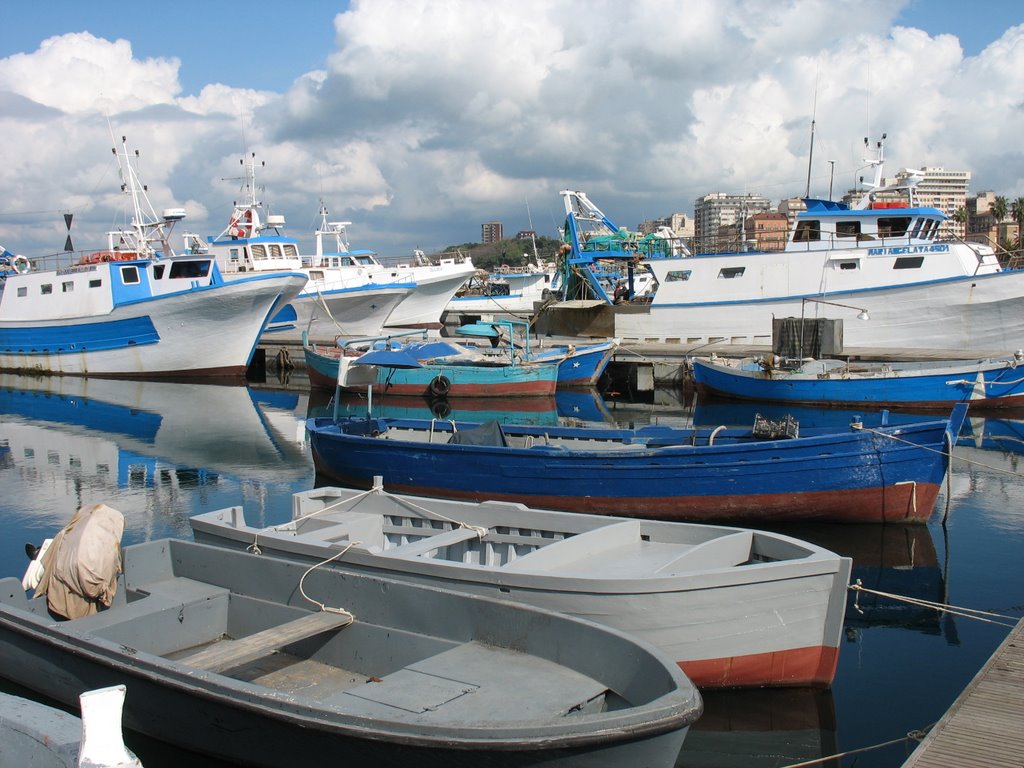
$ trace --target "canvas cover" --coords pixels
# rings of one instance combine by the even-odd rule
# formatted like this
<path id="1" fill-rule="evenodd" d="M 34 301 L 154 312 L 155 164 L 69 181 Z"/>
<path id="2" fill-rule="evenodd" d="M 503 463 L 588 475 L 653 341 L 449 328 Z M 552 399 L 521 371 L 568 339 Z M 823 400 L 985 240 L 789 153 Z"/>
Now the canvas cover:
<path id="1" fill-rule="evenodd" d="M 463 430 L 453 433 L 449 440 L 450 444 L 457 444 L 483 446 L 508 446 L 499 422 L 495 420 L 491 420 L 474 428 Z"/>
<path id="2" fill-rule="evenodd" d="M 46 596 L 48 607 L 52 613 L 72 619 L 96 613 L 100 607 L 109 607 L 116 592 L 116 579 L 122 569 L 121 544 L 124 522 L 122 513 L 104 504 L 90 504 L 80 508 L 65 527 L 55 536 L 53 542 L 42 557 L 43 574 L 33 597 Z"/>

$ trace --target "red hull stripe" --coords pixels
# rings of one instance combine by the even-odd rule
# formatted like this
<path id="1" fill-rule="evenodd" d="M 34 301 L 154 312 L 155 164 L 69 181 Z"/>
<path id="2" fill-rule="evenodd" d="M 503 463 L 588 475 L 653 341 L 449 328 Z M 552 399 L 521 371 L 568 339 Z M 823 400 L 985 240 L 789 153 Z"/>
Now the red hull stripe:
<path id="1" fill-rule="evenodd" d="M 660 497 L 602 497 L 556 496 L 465 491 L 446 487 L 430 487 L 385 481 L 390 492 L 478 501 L 491 500 L 519 502 L 535 507 L 569 511 L 664 520 L 735 521 L 802 521 L 823 520 L 848 523 L 925 523 L 932 514 L 939 491 L 939 484 L 909 483 L 885 487 L 836 491 L 768 494 Z M 313 452 L 318 473 L 352 487 L 369 487 L 362 477 L 333 473 Z"/>
<path id="2" fill-rule="evenodd" d="M 679 666 L 699 688 L 753 687 L 768 686 L 803 686 L 830 687 L 836 672 L 838 660 L 838 648 L 819 646 L 735 657 L 679 662 Z"/>

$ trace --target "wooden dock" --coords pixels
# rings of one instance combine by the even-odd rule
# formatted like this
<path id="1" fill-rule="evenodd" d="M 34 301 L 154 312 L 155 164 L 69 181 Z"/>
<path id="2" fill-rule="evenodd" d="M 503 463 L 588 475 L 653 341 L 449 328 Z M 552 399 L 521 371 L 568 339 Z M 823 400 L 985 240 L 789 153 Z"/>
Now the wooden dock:
<path id="1" fill-rule="evenodd" d="M 1022 619 L 941 719 L 935 725 L 904 764 L 904 768 L 960 768 L 967 765 L 976 768 L 1004 767 L 1019 768 L 1024 765 L 1024 619 Z"/>

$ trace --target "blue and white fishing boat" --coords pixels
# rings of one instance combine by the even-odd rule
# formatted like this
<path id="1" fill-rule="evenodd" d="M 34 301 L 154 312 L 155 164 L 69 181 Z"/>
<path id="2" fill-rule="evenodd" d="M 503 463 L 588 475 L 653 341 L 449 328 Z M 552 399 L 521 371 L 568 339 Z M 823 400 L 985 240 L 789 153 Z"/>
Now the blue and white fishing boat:
<path id="1" fill-rule="evenodd" d="M 1024 353 L 1019 351 L 1013 355 L 995 359 L 968 361 L 886 362 L 871 363 L 836 360 L 798 360 L 778 365 L 773 357 L 733 361 L 716 358 L 694 358 L 691 362 L 697 391 L 737 399 L 845 406 L 937 408 L 947 409 L 955 402 L 969 402 L 973 408 L 1019 408 L 1024 405 Z"/>
<path id="2" fill-rule="evenodd" d="M 186 233 L 185 240 L 189 253 L 213 256 L 226 280 L 235 280 L 254 274 L 270 274 L 284 271 L 304 274 L 308 280 L 299 295 L 271 319 L 268 331 L 307 327 L 316 335 L 366 336 L 379 333 L 393 311 L 413 292 L 415 286 L 410 277 L 371 273 L 356 258 L 330 261 L 301 256 L 298 240 L 283 234 L 285 216 L 267 213 L 256 192 L 255 157 L 241 161 L 245 169 L 241 200 L 236 201 L 227 227 L 216 237 L 208 237 L 205 242 L 193 233 Z M 318 254 L 322 251 L 318 232 Z"/>
<path id="3" fill-rule="evenodd" d="M 172 377 L 243 376 L 268 319 L 296 296 L 306 281 L 306 276 L 287 271 L 243 276 L 226 282 L 211 256 L 175 256 L 168 243 L 170 230 L 185 214 L 184 209 L 168 209 L 158 218 L 144 192 L 122 137 L 122 151 L 115 150 L 125 191 L 131 200 L 132 218 L 129 227 L 108 234 L 107 249 L 78 258 L 61 255 L 30 260 L 1 248 L 9 264 L 0 273 L 0 370 L 31 373 L 131 377 Z"/>
<path id="4" fill-rule="evenodd" d="M 859 200 L 850 204 L 807 198 L 783 250 L 691 254 L 678 238 L 627 237 L 579 193 L 566 192 L 567 240 L 572 249 L 568 264 L 584 275 L 589 264 L 610 259 L 651 270 L 658 282 L 653 297 L 614 312 L 614 334 L 626 341 L 659 341 L 692 345 L 718 343 L 772 346 L 774 318 L 798 317 L 843 319 L 843 343 L 848 347 L 872 349 L 926 349 L 979 358 L 1000 355 L 1017 348 L 1024 337 L 1024 270 L 1004 270 L 991 246 L 939 238 L 940 226 L 948 217 L 938 209 L 918 204 L 914 176 L 904 185 L 883 184 L 883 142 L 869 148 L 867 161 L 874 169 L 874 177 Z M 867 310 L 870 322 L 853 322 L 858 310 Z"/>
<path id="5" fill-rule="evenodd" d="M 460 326 L 455 331 L 458 335 L 488 338 L 495 350 L 514 350 L 526 360 L 536 362 L 557 362 L 559 366 L 558 373 L 558 384 L 559 388 L 590 387 L 596 386 L 619 345 L 618 338 L 592 344 L 559 344 L 540 346 L 536 344 L 531 347 L 529 340 L 529 323 L 510 319 L 500 320 L 480 321 Z M 516 341 L 516 330 L 520 331 L 520 341 Z"/>
<path id="6" fill-rule="evenodd" d="M 888 426 L 885 413 L 838 428 L 802 431 L 791 419 L 775 423 L 755 417 L 753 429 L 689 429 L 659 426 L 630 429 L 525 426 L 380 418 L 310 419 L 306 426 L 318 476 L 348 487 L 369 488 L 378 474 L 393 492 L 452 499 L 513 501 L 543 508 L 666 520 L 775 522 L 809 520 L 844 522 L 926 522 L 931 514 L 968 408 L 963 403 L 955 405 L 949 418 Z"/>

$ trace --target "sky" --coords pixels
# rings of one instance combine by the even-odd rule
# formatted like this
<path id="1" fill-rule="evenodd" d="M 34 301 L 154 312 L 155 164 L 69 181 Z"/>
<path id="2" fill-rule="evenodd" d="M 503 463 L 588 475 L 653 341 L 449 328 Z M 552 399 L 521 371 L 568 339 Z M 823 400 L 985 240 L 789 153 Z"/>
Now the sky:
<path id="1" fill-rule="evenodd" d="M 887 175 L 907 166 L 970 171 L 972 193 L 990 189 L 1012 200 L 1024 195 L 1024 6 L 1019 0 L 859 0 L 505 0 L 377 0 L 229 3 L 191 0 L 167 3 L 0 0 L 0 245 L 32 257 L 64 249 L 66 213 L 72 213 L 74 247 L 97 250 L 128 214 L 111 148 L 126 136 L 154 209 L 185 207 L 184 229 L 205 236 L 221 233 L 240 194 L 240 158 L 256 155 L 261 201 L 288 220 L 287 232 L 311 249 L 321 200 L 335 220 L 348 220 L 351 245 L 394 257 L 480 240 L 480 224 L 498 219 L 509 236 L 526 227 L 556 238 L 565 214 L 559 190 L 582 190 L 615 224 L 633 229 L 644 219 L 692 212 L 695 198 L 712 192 L 757 193 L 772 199 L 846 191 L 864 174 L 864 139 L 886 135 Z"/>

